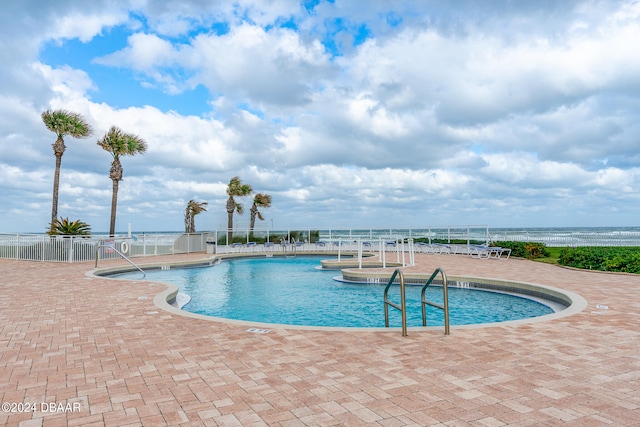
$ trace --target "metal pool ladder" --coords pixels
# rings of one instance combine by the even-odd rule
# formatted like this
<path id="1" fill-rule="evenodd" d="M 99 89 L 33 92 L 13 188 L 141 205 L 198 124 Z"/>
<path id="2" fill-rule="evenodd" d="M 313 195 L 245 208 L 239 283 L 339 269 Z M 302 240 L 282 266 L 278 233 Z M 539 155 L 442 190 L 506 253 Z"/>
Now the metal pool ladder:
<path id="1" fill-rule="evenodd" d="M 445 310 L 444 311 L 445 336 L 450 334 L 448 301 L 448 286 L 446 274 L 442 268 L 438 266 L 422 288 L 421 293 L 421 301 L 423 326 L 427 326 L 426 315 L 426 306 L 428 305 Z M 401 311 L 402 323 L 402 336 L 407 336 L 406 311 L 405 283 L 404 274 L 400 268 L 396 268 L 384 291 L 384 301 L 385 327 L 389 327 L 389 311 L 388 307 L 391 306 Z M 443 297 L 443 305 L 426 300 L 425 296 L 427 288 L 439 273 L 442 277 Z M 400 286 L 400 305 L 388 300 L 388 291 L 390 287 L 394 282 L 396 276 L 399 276 Z"/>

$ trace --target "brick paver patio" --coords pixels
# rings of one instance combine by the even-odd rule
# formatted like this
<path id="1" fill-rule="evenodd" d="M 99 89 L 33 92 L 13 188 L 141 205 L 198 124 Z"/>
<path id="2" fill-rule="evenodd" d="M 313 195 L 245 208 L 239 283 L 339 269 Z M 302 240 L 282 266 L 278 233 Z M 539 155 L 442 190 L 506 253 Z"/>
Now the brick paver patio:
<path id="1" fill-rule="evenodd" d="M 460 255 L 417 255 L 418 266 L 409 269 L 429 272 L 440 265 L 450 274 L 521 280 L 568 289 L 585 297 L 589 306 L 578 314 L 546 322 L 451 329 L 451 336 L 444 336 L 442 328 L 411 330 L 406 338 L 398 330 L 354 332 L 271 327 L 268 333 L 251 333 L 245 325 L 189 318 L 158 308 L 152 299 L 166 287 L 159 284 L 88 277 L 92 264 L 59 264 L 0 260 L 0 396 L 3 404 L 0 426 L 158 426 L 162 425 L 253 426 L 556 426 L 640 426 L 640 276 L 575 271 L 519 259 L 499 260 L 473 259 Z M 205 258 L 205 254 L 136 260 L 140 263 Z"/>

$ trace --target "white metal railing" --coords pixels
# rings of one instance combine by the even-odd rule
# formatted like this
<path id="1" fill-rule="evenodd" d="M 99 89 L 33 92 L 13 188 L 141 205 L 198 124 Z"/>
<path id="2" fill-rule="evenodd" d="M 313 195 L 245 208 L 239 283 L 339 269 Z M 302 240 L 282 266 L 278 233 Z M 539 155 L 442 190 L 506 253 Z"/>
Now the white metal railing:
<path id="1" fill-rule="evenodd" d="M 239 227 L 232 230 L 221 229 L 211 232 L 214 241 L 220 246 L 228 246 L 234 244 L 248 244 L 254 242 L 260 243 L 267 242 L 275 243 L 296 241 L 310 243 L 314 243 L 318 241 L 330 242 L 339 240 L 343 241 L 374 240 L 381 238 L 390 240 L 414 238 L 421 238 L 429 241 L 434 240 L 445 242 L 450 242 L 455 240 L 488 242 L 490 236 L 488 225 L 448 225 L 435 227 L 387 228 L 364 228 L 360 229 L 348 228 L 341 229 L 325 228 L 270 229 L 264 228 L 252 230 Z"/>
<path id="2" fill-rule="evenodd" d="M 226 228 L 209 232 L 188 234 L 182 233 L 150 233 L 117 235 L 113 238 L 103 235 L 94 235 L 89 237 L 71 236 L 49 236 L 45 234 L 0 234 L 0 258 L 61 262 L 90 261 L 94 259 L 96 247 L 106 245 L 98 250 L 100 259 L 113 259 L 119 257 L 108 245 L 114 245 L 129 258 L 137 257 L 197 252 L 223 253 L 252 251 L 277 252 L 295 247 L 298 253 L 302 251 L 335 251 L 339 253 L 351 251 L 358 252 L 358 245 L 363 245 L 363 251 L 379 253 L 396 251 L 398 257 L 413 256 L 408 249 L 400 250 L 398 246 L 407 245 L 410 239 L 419 242 L 416 248 L 421 252 L 428 248 L 432 253 L 442 249 L 439 243 L 457 242 L 456 248 L 463 249 L 476 242 L 524 241 L 545 243 L 549 246 L 640 246 L 640 228 L 611 230 L 589 229 L 574 230 L 568 229 L 507 230 L 502 228 L 490 231 L 487 225 L 467 225 L 415 228 L 322 229 L 318 228 L 278 229 L 259 229 L 237 228 L 231 231 L 231 241 Z M 413 264 L 413 259 L 403 260 L 403 264 Z"/>
<path id="3" fill-rule="evenodd" d="M 358 257 L 361 264 L 363 252 L 379 252 L 380 259 L 384 264 L 388 258 L 382 254 L 395 253 L 395 262 L 410 265 L 414 265 L 414 249 L 413 240 L 395 233 L 393 238 L 379 234 L 375 239 L 363 239 L 360 234 L 354 233 L 348 238 L 341 238 L 344 234 L 326 232 L 325 236 L 331 236 L 331 240 L 299 241 L 293 237 L 287 241 L 284 236 L 300 236 L 299 232 L 273 233 L 274 239 L 265 239 L 260 243 L 253 241 L 243 243 L 219 244 L 222 240 L 216 238 L 222 234 L 226 243 L 226 233 L 213 232 L 189 234 L 178 233 L 170 234 L 147 234 L 108 236 L 64 236 L 5 234 L 0 234 L 0 258 L 54 262 L 80 262 L 97 260 L 118 259 L 121 255 L 131 258 L 195 252 L 220 253 L 261 252 L 274 254 L 281 252 L 286 255 L 290 255 L 305 252 L 327 252 L 336 253 L 339 259 L 342 254 Z"/>
<path id="4" fill-rule="evenodd" d="M 302 253 L 329 253 L 336 256 L 339 262 L 343 255 L 351 258 L 356 257 L 359 267 L 362 268 L 362 263 L 365 252 L 377 254 L 379 260 L 385 268 L 386 263 L 393 260 L 395 253 L 395 263 L 405 266 L 415 265 L 415 246 L 412 238 L 396 238 L 392 240 L 380 237 L 374 240 L 358 238 L 347 239 L 336 238 L 330 241 L 320 240 L 312 243 L 295 241 L 291 242 L 285 241 L 279 243 L 267 242 L 260 243 L 254 242 L 245 243 L 237 242 L 230 245 L 218 245 L 209 252 L 218 254 L 239 253 L 264 254 L 268 256 L 276 255 L 295 256 Z"/>
<path id="5" fill-rule="evenodd" d="M 119 258 L 114 248 L 130 258 L 135 257 L 187 253 L 205 251 L 207 241 L 210 237 L 210 233 L 198 233 L 192 234 L 174 233 L 172 234 L 154 234 L 120 235 L 112 237 L 102 235 L 84 236 L 53 236 L 38 234 L 0 234 L 0 258 L 54 262 L 81 262 L 95 260 L 96 254 L 99 260 Z"/>

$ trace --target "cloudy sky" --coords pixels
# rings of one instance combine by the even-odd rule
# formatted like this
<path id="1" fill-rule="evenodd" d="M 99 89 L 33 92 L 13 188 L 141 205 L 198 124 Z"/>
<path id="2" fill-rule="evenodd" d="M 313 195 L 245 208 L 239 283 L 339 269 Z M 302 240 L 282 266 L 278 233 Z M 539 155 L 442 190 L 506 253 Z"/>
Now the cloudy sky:
<path id="1" fill-rule="evenodd" d="M 195 218 L 198 231 L 226 227 L 225 188 L 233 175 L 272 197 L 272 207 L 263 211 L 267 227 L 410 227 L 483 224 L 493 227 L 580 226 L 640 226 L 640 1 L 393 0 L 127 0 L 6 0 L 0 18 L 0 232 L 44 232 L 50 220 L 55 159 L 51 145 L 57 137 L 43 125 L 40 114 L 47 109 L 66 109 L 82 114 L 95 130 L 89 139 L 65 138 L 67 149 L 62 159 L 59 215 L 88 222 L 96 232 L 108 231 L 112 182 L 108 177 L 111 157 L 95 143 L 113 125 L 142 137 L 148 144 L 147 154 L 123 158 L 124 178 L 120 183 L 116 229 L 125 232 L 130 222 L 134 231 L 181 231 L 187 200 L 208 201 L 208 211 Z M 248 213 L 235 219 L 238 226 L 248 225 Z"/>

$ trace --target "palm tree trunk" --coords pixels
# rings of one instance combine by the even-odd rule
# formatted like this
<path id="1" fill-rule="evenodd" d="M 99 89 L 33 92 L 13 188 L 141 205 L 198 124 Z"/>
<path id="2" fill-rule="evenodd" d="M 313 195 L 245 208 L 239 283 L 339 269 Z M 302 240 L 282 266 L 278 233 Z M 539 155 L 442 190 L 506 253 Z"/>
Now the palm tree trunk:
<path id="1" fill-rule="evenodd" d="M 233 214 L 236 208 L 236 204 L 235 201 L 232 196 L 229 196 L 229 198 L 227 201 L 226 207 L 228 214 L 228 223 L 227 240 L 227 244 L 231 244 L 232 242 L 233 217 Z"/>
<path id="2" fill-rule="evenodd" d="M 61 160 L 62 154 L 57 155 L 59 154 L 55 154 L 56 159 L 56 163 L 54 175 L 53 192 L 52 210 L 51 219 L 51 225 L 53 226 L 58 216 L 58 207 L 59 185 L 60 172 L 61 164 Z"/>
<path id="3" fill-rule="evenodd" d="M 228 225 L 227 240 L 227 244 L 228 244 L 232 243 L 232 239 L 233 219 L 233 212 L 229 212 L 228 215 Z"/>
<path id="4" fill-rule="evenodd" d="M 250 238 L 253 239 L 253 235 L 255 223 L 255 219 L 257 214 L 257 209 L 253 209 L 255 208 L 255 205 L 254 205 L 251 210 L 250 223 Z"/>
<path id="5" fill-rule="evenodd" d="M 113 237 L 115 234 L 116 212 L 117 204 L 117 196 L 119 184 L 119 180 L 113 180 L 112 200 L 111 207 L 110 230 L 109 234 Z"/>

